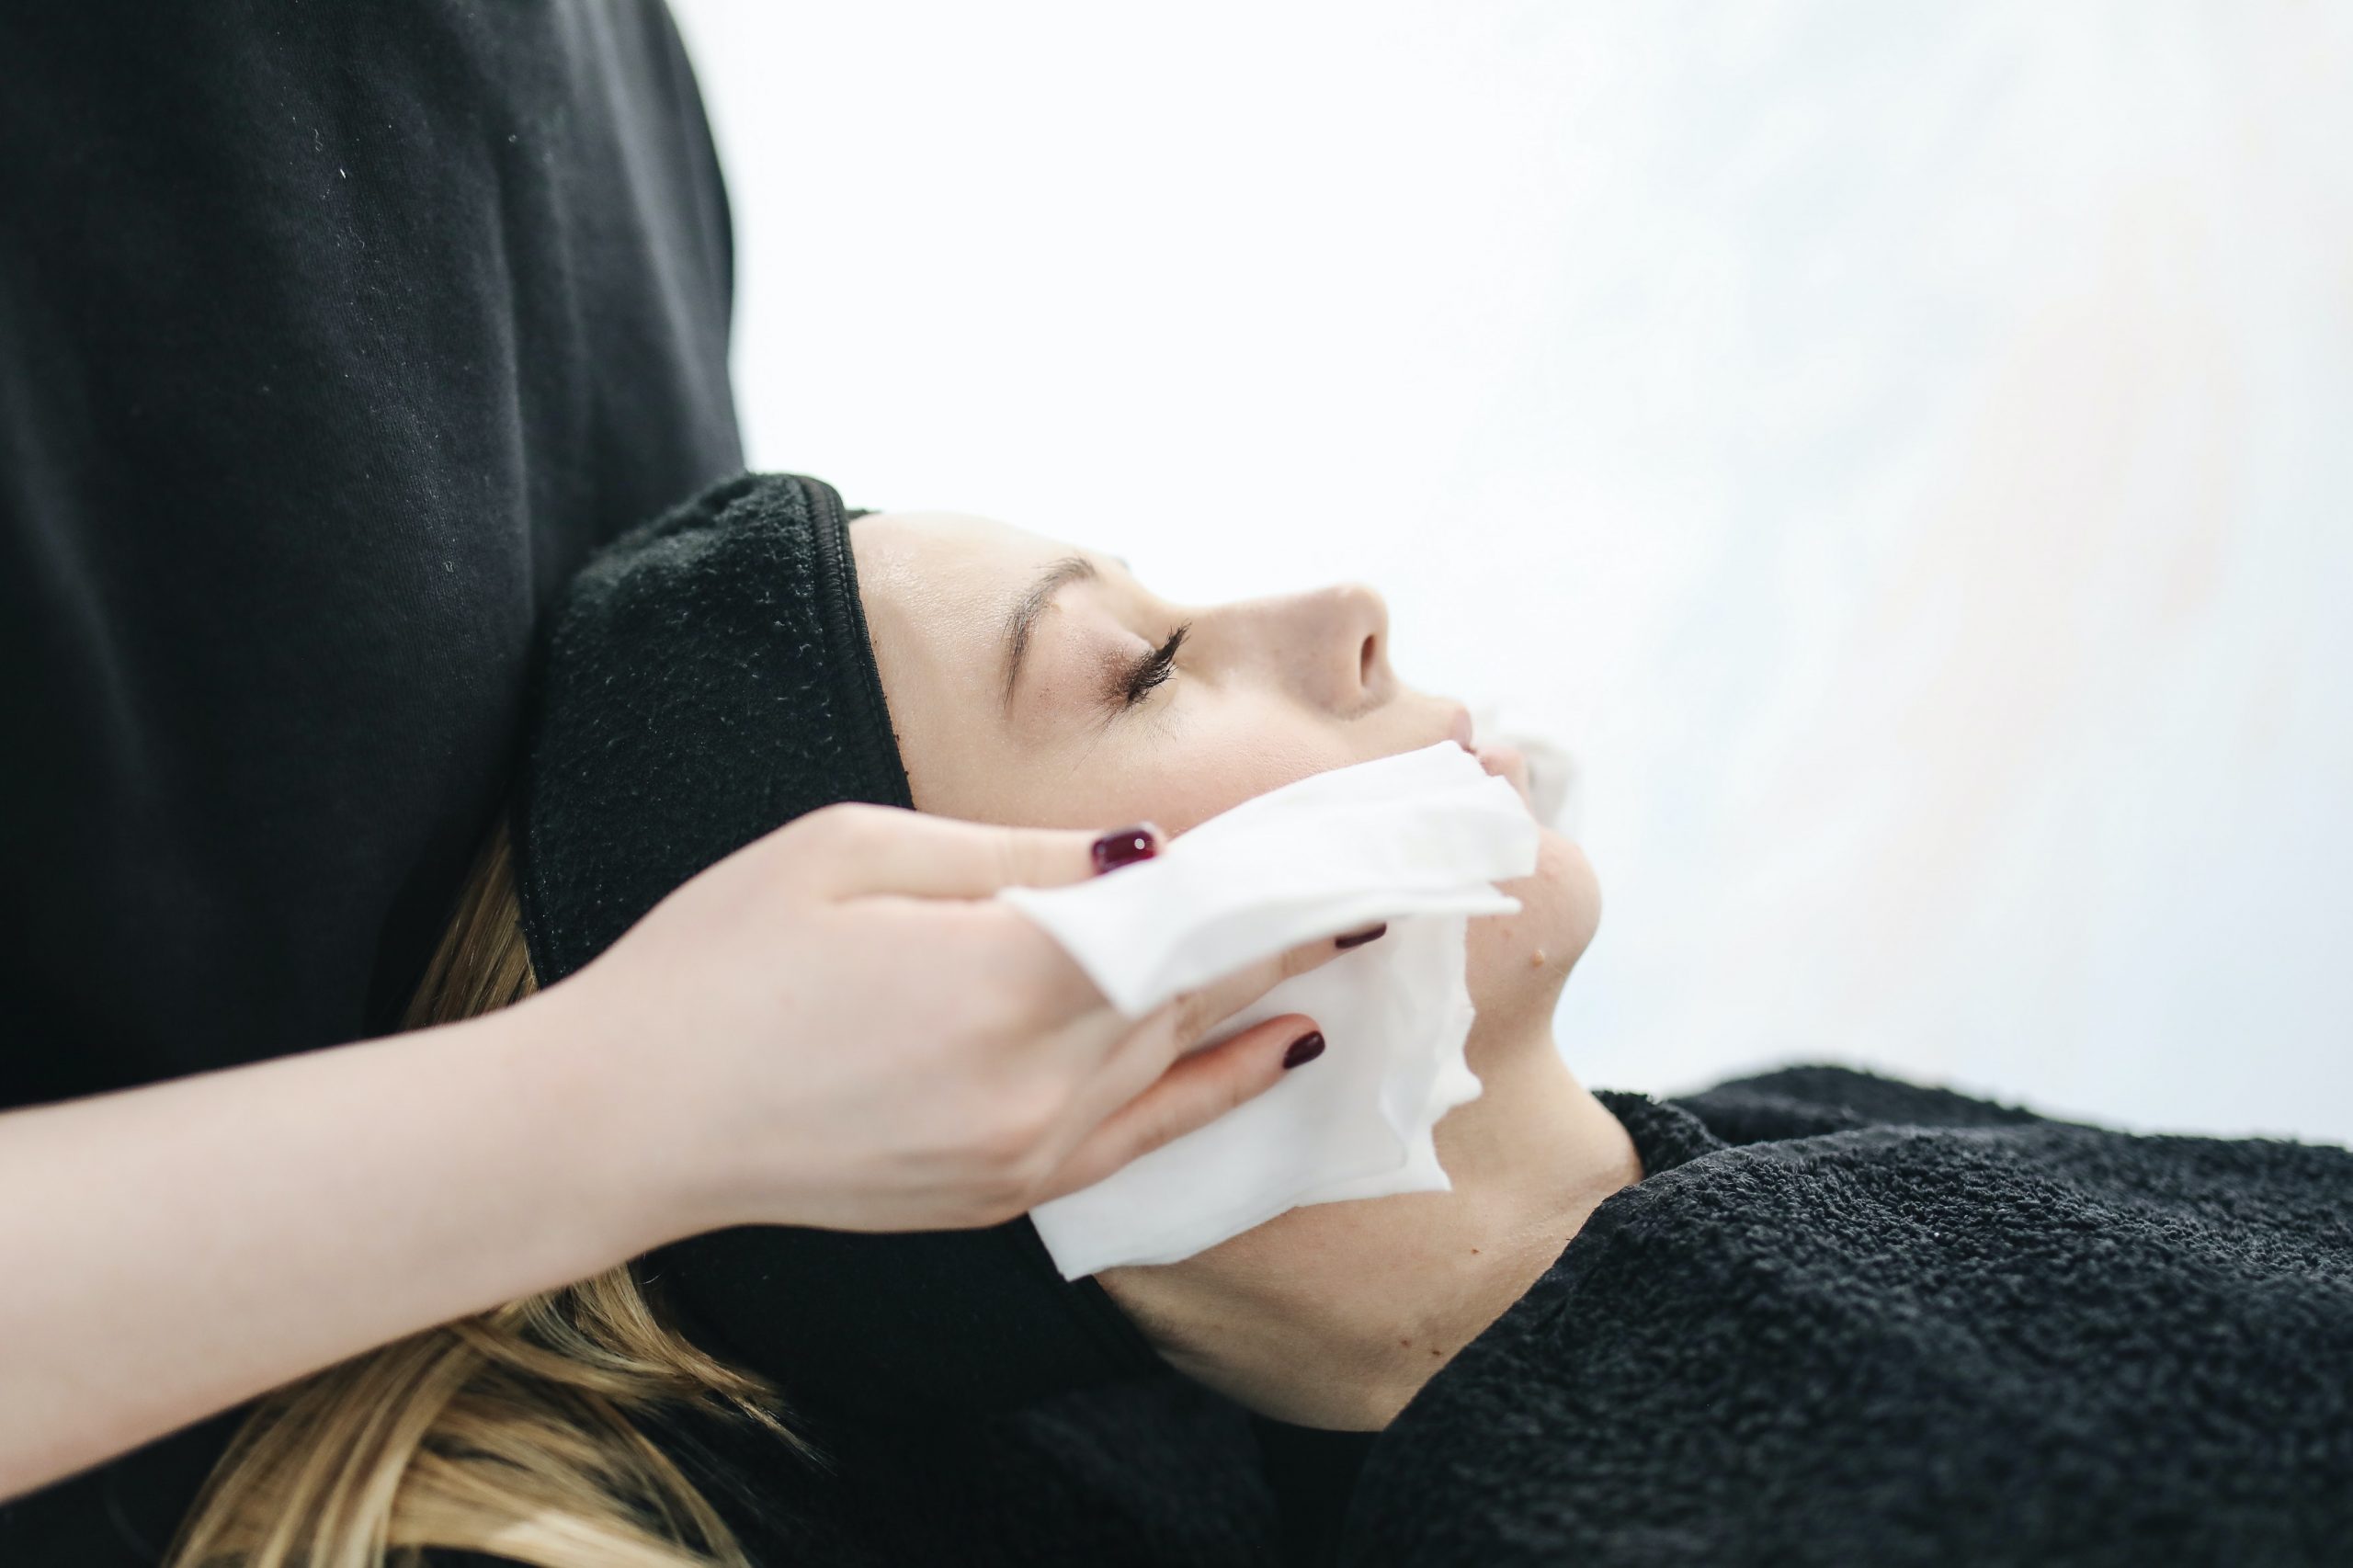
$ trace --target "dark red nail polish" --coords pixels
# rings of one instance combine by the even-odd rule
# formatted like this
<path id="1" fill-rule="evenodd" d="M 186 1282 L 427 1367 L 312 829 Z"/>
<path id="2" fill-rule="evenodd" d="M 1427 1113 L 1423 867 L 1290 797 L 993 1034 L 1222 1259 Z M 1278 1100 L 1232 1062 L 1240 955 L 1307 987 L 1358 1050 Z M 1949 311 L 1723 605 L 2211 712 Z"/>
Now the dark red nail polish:
<path id="1" fill-rule="evenodd" d="M 1158 848 L 1156 834 L 1148 824 L 1115 830 L 1097 838 L 1091 846 L 1091 855 L 1097 874 L 1103 874 L 1128 865 L 1154 858 Z"/>
<path id="2" fill-rule="evenodd" d="M 1282 1065 L 1287 1070 L 1295 1068 L 1313 1060 L 1324 1052 L 1325 1046 L 1324 1037 L 1320 1030 L 1303 1035 L 1292 1043 L 1284 1055 Z"/>
<path id="3" fill-rule="evenodd" d="M 1336 948 L 1345 950 L 1363 946 L 1382 937 L 1389 927 L 1385 922 L 1358 932 L 1342 936 L 1335 939 Z"/>

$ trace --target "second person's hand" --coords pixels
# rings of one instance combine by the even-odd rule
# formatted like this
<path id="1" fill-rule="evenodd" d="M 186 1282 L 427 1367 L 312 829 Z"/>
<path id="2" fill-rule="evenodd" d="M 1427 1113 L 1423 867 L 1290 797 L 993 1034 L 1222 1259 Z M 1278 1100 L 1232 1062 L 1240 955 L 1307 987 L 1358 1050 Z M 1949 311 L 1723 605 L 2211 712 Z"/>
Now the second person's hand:
<path id="1" fill-rule="evenodd" d="M 994 893 L 1006 885 L 1060 885 L 1099 873 L 1096 835 L 980 825 L 883 807 L 836 805 L 781 828 L 692 879 L 579 973 L 529 1002 L 573 1059 L 565 1069 L 592 1102 L 605 1097 L 628 1144 L 626 1203 L 643 1207 L 655 1241 L 737 1223 L 791 1223 L 873 1232 L 991 1225 L 1093 1182 L 1260 1093 L 1316 1051 L 1314 1021 L 1294 1014 L 1267 1020 L 1206 1051 L 1192 1048 L 1276 984 L 1335 956 L 1329 941 L 1289 952 L 1131 1020 L 1116 1013 L 1058 944 Z M 1103 840 L 1157 848 L 1149 829 L 1126 829 Z"/>

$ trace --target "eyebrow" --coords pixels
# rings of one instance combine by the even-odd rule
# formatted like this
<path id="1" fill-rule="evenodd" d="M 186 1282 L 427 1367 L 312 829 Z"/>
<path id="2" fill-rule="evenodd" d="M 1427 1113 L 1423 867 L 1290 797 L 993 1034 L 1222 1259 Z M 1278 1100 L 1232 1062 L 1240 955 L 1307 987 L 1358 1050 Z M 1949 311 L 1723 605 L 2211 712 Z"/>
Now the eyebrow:
<path id="1" fill-rule="evenodd" d="M 1036 623 L 1062 588 L 1069 583 L 1096 578 L 1097 571 L 1091 562 L 1080 556 L 1068 556 L 1051 562 L 1012 608 L 1006 618 L 1004 703 L 1009 711 L 1022 663 L 1029 646 Z"/>

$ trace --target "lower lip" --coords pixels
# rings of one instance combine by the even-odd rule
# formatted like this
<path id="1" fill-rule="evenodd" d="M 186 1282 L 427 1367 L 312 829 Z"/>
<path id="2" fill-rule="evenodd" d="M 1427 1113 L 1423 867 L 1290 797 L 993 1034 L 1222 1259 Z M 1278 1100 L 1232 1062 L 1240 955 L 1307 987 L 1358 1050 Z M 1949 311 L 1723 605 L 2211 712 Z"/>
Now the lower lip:
<path id="1" fill-rule="evenodd" d="M 1473 754 L 1486 773 L 1506 779 L 1526 800 L 1529 794 L 1526 762 L 1523 755 L 1516 747 L 1497 743 L 1492 743 L 1476 747 Z"/>

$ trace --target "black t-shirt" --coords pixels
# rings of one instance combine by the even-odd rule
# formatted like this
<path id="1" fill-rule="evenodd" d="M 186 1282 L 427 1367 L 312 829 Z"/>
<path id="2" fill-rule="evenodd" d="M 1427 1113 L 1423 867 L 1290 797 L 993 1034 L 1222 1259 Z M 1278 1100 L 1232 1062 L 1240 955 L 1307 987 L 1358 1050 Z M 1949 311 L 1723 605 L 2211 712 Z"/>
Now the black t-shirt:
<path id="1" fill-rule="evenodd" d="M 0 10 L 0 874 L 13 915 L 0 950 L 0 1108 L 40 1103 L 369 1036 L 393 1025 L 505 789 L 536 616 L 595 544 L 742 462 L 725 365 L 733 259 L 724 190 L 688 62 L 658 3 L 377 0 L 276 6 L 78 0 Z M 202 1437 L 0 1512 L 0 1562 L 142 1562 L 205 1460 Z"/>

